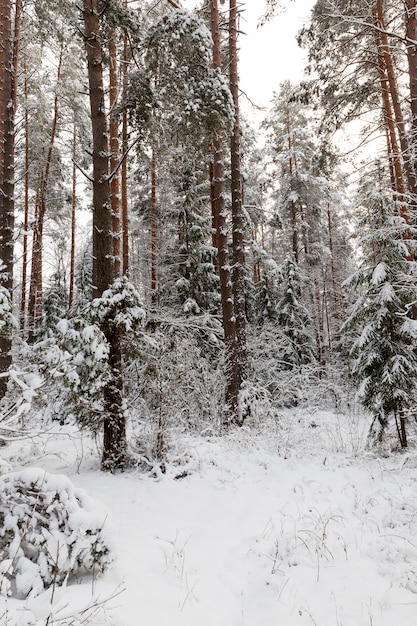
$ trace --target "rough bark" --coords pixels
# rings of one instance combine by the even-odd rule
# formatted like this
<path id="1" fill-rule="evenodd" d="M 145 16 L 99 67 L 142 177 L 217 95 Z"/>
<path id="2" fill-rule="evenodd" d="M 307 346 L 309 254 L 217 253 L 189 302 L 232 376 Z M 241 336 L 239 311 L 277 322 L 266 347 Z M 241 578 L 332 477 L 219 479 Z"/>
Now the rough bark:
<path id="1" fill-rule="evenodd" d="M 100 30 L 97 0 L 83 0 L 88 72 L 90 104 L 93 141 L 93 296 L 98 297 L 110 286 L 114 279 L 113 241 L 109 173 L 109 153 L 107 120 L 105 106 L 103 67 L 103 56 L 100 38 Z"/>
<path id="2" fill-rule="evenodd" d="M 151 232 L 151 304 L 156 306 L 157 300 L 157 262 L 156 258 L 157 246 L 157 211 L 156 188 L 157 183 L 156 164 L 156 158 L 154 149 L 153 148 L 151 159 L 151 203 L 150 210 Z"/>
<path id="3" fill-rule="evenodd" d="M 59 115 L 59 98 L 57 90 L 54 97 L 53 117 L 49 144 L 45 164 L 40 183 L 37 199 L 38 200 L 35 215 L 35 221 L 33 229 L 31 275 L 29 306 L 28 316 L 29 320 L 29 341 L 33 341 L 37 327 L 42 317 L 43 263 L 43 234 L 47 203 L 48 188 Z M 57 71 L 57 79 L 56 83 L 58 88 L 60 82 L 61 76 L 63 57 L 63 46 L 61 46 Z"/>
<path id="4" fill-rule="evenodd" d="M 93 141 L 93 295 L 98 298 L 113 282 L 115 277 L 113 249 L 113 234 L 109 174 L 109 157 L 108 130 L 104 99 L 103 58 L 100 35 L 99 9 L 97 0 L 83 0 L 83 15 L 85 31 L 85 43 L 87 56 L 91 119 Z M 104 393 L 103 447 L 101 463 L 102 469 L 106 471 L 113 471 L 126 465 L 127 444 L 125 418 L 121 404 L 123 382 L 122 375 L 121 339 L 118 332 L 106 323 L 102 328 L 108 342 L 110 351 L 109 360 L 112 375 Z"/>
<path id="5" fill-rule="evenodd" d="M 77 180 L 76 158 L 77 154 L 77 132 L 75 120 L 74 119 L 73 130 L 72 163 L 72 185 L 71 208 L 71 232 L 70 255 L 70 266 L 69 289 L 69 295 L 68 304 L 71 308 L 74 298 L 75 274 L 75 242 L 76 220 L 76 202 Z"/>
<path id="6" fill-rule="evenodd" d="M 417 180 L 412 165 L 412 158 L 401 105 L 399 92 L 391 49 L 386 29 L 384 15 L 383 4 L 383 0 L 376 0 L 375 20 L 379 33 L 377 40 L 378 50 L 378 54 L 382 56 L 386 70 L 386 74 L 392 105 L 394 113 L 396 126 L 398 130 L 403 162 L 408 184 L 408 190 L 415 198 L 417 195 Z M 403 216 L 408 222 L 408 217 L 404 207 L 403 212 Z"/>
<path id="7" fill-rule="evenodd" d="M 2 271 L 2 284 L 8 291 L 12 300 L 13 284 L 14 221 L 14 154 L 15 144 L 14 111 L 14 99 L 15 89 L 14 84 L 13 47 L 11 23 L 11 0 L 0 0 L 0 104 L 1 108 L 0 117 L 0 249 L 0 260 L 3 266 Z M 11 365 L 11 348 L 12 344 L 11 329 L 8 324 L 5 329 L 0 335 L 0 374 L 5 374 Z M 7 377 L 0 376 L 0 398 L 4 396 L 7 389 Z"/>
<path id="8" fill-rule="evenodd" d="M 109 60 L 110 64 L 109 77 L 110 81 L 109 90 L 110 120 L 109 126 L 110 158 L 110 166 L 111 178 L 110 185 L 112 216 L 113 240 L 113 249 L 115 269 L 115 275 L 120 276 L 122 271 L 121 242 L 121 206 L 120 173 L 119 169 L 120 161 L 120 151 L 118 134 L 119 130 L 118 118 L 116 113 L 116 109 L 118 102 L 118 85 L 117 40 L 116 30 L 113 30 L 110 36 L 109 45 Z"/>
<path id="9" fill-rule="evenodd" d="M 405 16 L 407 44 L 407 55 L 409 78 L 410 101 L 411 107 L 411 137 L 410 141 L 412 148 L 412 160 L 411 165 L 415 182 L 417 179 L 417 43 L 417 11 L 416 0 L 405 0 Z M 417 198 L 414 198 L 414 204 L 417 204 Z"/>
<path id="10" fill-rule="evenodd" d="M 342 321 L 342 307 L 341 288 L 340 283 L 338 279 L 338 273 L 336 269 L 336 264 L 335 260 L 333 236 L 333 230 L 332 217 L 331 213 L 330 206 L 328 206 L 327 211 L 327 216 L 328 234 L 330 258 L 332 281 L 333 294 L 333 298 L 335 310 L 335 314 L 336 318 L 339 322 Z"/>
<path id="11" fill-rule="evenodd" d="M 233 256 L 233 284 L 235 317 L 240 385 L 244 381 L 247 375 L 246 323 L 245 272 L 245 247 L 244 237 L 245 223 L 243 211 L 242 192 L 241 158 L 239 95 L 238 55 L 237 44 L 237 21 L 238 13 L 236 0 L 230 0 L 229 7 L 229 84 L 235 108 L 233 131 L 231 139 L 231 184 L 232 206 L 232 234 Z"/>
<path id="12" fill-rule="evenodd" d="M 403 170 L 401 149 L 398 137 L 398 131 L 395 122 L 395 116 L 391 98 L 392 94 L 388 80 L 386 63 L 387 59 L 381 39 L 381 35 L 377 32 L 376 39 L 376 43 L 378 54 L 378 67 L 380 80 L 382 101 L 383 119 L 387 134 L 388 155 L 393 177 L 394 183 L 393 187 L 395 192 L 403 197 L 406 191 Z"/>
<path id="13" fill-rule="evenodd" d="M 228 252 L 227 223 L 227 214 L 225 202 L 223 145 L 222 131 L 218 129 L 214 134 L 213 145 L 213 170 L 212 199 L 217 230 L 218 259 L 223 323 L 225 342 L 226 375 L 225 414 L 225 423 L 239 422 L 238 409 L 238 398 L 240 385 L 233 292 Z M 210 7 L 211 29 L 213 41 L 213 64 L 215 68 L 221 68 L 220 37 L 218 0 L 210 0 Z"/>
<path id="14" fill-rule="evenodd" d="M 129 269 L 129 262 L 128 207 L 128 188 L 127 184 L 128 170 L 127 152 L 128 148 L 128 137 L 127 112 L 125 108 L 122 115 L 122 151 L 123 159 L 121 169 L 121 194 L 122 216 L 122 270 L 124 275 L 128 275 Z M 126 92 L 128 83 L 128 66 L 129 62 L 128 53 L 128 38 L 126 34 L 124 36 L 122 73 L 123 81 L 123 92 Z"/>
<path id="15" fill-rule="evenodd" d="M 25 106 L 24 120 L 25 134 L 25 163 L 24 186 L 24 208 L 23 231 L 22 273 L 21 280 L 21 292 L 20 315 L 20 329 L 24 331 L 26 319 L 27 288 L 28 250 L 29 213 L 29 116 L 28 107 Z M 27 73 L 26 63 L 24 63 L 24 93 L 25 103 L 28 103 L 28 96 Z"/>

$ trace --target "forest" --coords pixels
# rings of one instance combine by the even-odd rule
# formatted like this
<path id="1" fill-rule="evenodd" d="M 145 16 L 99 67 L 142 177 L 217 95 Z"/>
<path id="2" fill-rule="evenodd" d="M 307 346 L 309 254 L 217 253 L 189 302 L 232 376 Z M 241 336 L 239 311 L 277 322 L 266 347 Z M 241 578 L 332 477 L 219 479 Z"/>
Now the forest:
<path id="1" fill-rule="evenodd" d="M 302 80 L 274 84 L 274 67 L 286 59 L 263 59 L 274 93 L 267 110 L 255 115 L 256 95 L 241 91 L 239 51 L 245 46 L 245 1 L 200 0 L 193 9 L 179 0 L 0 0 L 0 626 L 138 625 L 135 589 L 141 586 L 142 623 L 146 626 L 237 625 L 412 626 L 417 584 L 416 508 L 417 424 L 417 0 L 317 0 L 296 39 L 307 59 Z M 259 29 L 279 23 L 292 0 L 259 0 Z M 160 606 L 156 589 L 167 599 Z"/>

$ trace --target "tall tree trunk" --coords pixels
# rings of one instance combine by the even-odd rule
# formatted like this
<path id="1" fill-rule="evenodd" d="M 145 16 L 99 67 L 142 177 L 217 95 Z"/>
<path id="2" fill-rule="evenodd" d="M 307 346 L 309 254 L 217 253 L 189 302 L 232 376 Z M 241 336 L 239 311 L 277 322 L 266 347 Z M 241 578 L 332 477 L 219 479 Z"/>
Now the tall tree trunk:
<path id="1" fill-rule="evenodd" d="M 412 157 L 411 166 L 413 173 L 414 181 L 417 181 L 417 159 L 416 155 L 417 145 L 417 42 L 417 9 L 416 0 L 405 0 L 405 16 L 407 44 L 407 56 L 409 75 L 409 85 L 411 109 L 411 136 L 410 140 L 412 147 Z M 412 199 L 415 207 L 417 204 L 417 199 L 416 197 Z M 412 192 L 417 193 L 415 188 Z"/>
<path id="2" fill-rule="evenodd" d="M 218 249 L 217 238 L 217 222 L 214 199 L 214 182 L 213 163 L 210 161 L 209 168 L 210 195 L 211 211 L 212 237 L 212 244 L 214 248 Z M 217 264 L 217 258 L 216 260 L 216 266 Z"/>
<path id="3" fill-rule="evenodd" d="M 76 209 L 77 199 L 76 195 L 77 189 L 77 170 L 76 166 L 77 150 L 77 129 L 75 120 L 74 118 L 73 129 L 72 163 L 72 185 L 71 208 L 71 231 L 70 254 L 70 266 L 69 289 L 69 294 L 68 305 L 71 309 L 74 299 L 75 275 L 75 242 L 76 220 Z"/>
<path id="4" fill-rule="evenodd" d="M 218 258 L 225 346 L 225 363 L 226 387 L 225 402 L 226 406 L 225 419 L 225 424 L 239 422 L 238 409 L 238 400 L 240 385 L 234 305 L 233 292 L 228 252 L 227 225 L 227 213 L 225 203 L 224 168 L 223 153 L 223 142 L 222 131 L 218 129 L 214 134 L 213 147 L 213 195 L 212 199 L 217 230 Z M 213 41 L 213 64 L 215 68 L 221 68 L 220 38 L 218 0 L 210 0 L 211 29 Z"/>
<path id="5" fill-rule="evenodd" d="M 391 50 L 385 24 L 383 5 L 383 0 L 376 0 L 375 17 L 376 25 L 379 30 L 379 35 L 377 38 L 378 54 L 382 56 L 386 71 L 386 75 L 395 117 L 396 126 L 398 130 L 405 172 L 407 177 L 408 191 L 415 197 L 417 193 L 417 180 L 412 165 L 412 158 L 400 101 L 400 96 L 395 71 Z M 402 215 L 408 222 L 408 216 L 404 205 L 402 211 Z"/>
<path id="6" fill-rule="evenodd" d="M 121 194 L 122 216 L 122 270 L 124 275 L 128 275 L 129 269 L 129 250 L 128 197 L 128 188 L 127 184 L 128 170 L 127 152 L 128 148 L 128 136 L 127 113 L 125 107 L 122 116 L 122 157 L 123 159 L 121 169 Z M 126 92 L 128 84 L 128 66 L 129 62 L 128 49 L 128 38 L 126 34 L 124 36 L 122 74 L 123 88 L 123 92 Z"/>
<path id="7" fill-rule="evenodd" d="M 298 229 L 298 211 L 296 202 L 292 199 L 289 204 L 290 210 L 291 236 L 292 255 L 294 260 L 298 265 L 299 262 L 299 252 Z M 297 169 L 297 163 L 292 152 L 293 147 L 292 142 L 292 134 L 290 114 L 288 108 L 286 112 L 287 139 L 289 156 L 288 163 L 288 168 L 289 174 L 291 181 Z"/>
<path id="8" fill-rule="evenodd" d="M 387 75 L 386 57 L 379 32 L 376 36 L 376 42 L 378 54 L 378 67 L 380 80 L 382 101 L 383 117 L 387 135 L 388 155 L 389 161 L 393 171 L 394 185 L 394 190 L 400 197 L 404 197 L 406 189 L 403 172 L 402 157 L 402 153 L 398 137 L 398 129 L 395 123 L 395 115 L 391 98 L 391 92 Z"/>
<path id="9" fill-rule="evenodd" d="M 118 102 L 117 40 L 116 30 L 114 28 L 110 34 L 109 45 L 109 57 L 110 65 L 109 76 L 110 80 L 109 93 L 110 115 L 109 131 L 110 153 L 110 168 L 111 178 L 110 185 L 112 216 L 113 232 L 113 250 L 115 267 L 114 270 L 116 276 L 120 276 L 122 271 L 121 240 L 121 213 L 120 180 L 119 166 L 120 164 L 120 154 L 118 133 L 119 127 L 116 109 Z"/>
<path id="10" fill-rule="evenodd" d="M 28 95 L 27 72 L 26 62 L 24 62 L 24 87 L 25 109 L 24 116 L 25 138 L 25 162 L 24 185 L 24 208 L 23 231 L 22 273 L 21 280 L 21 292 L 20 315 L 20 329 L 24 331 L 26 319 L 27 289 L 28 250 L 29 213 L 29 114 L 27 105 L 28 101 Z"/>
<path id="11" fill-rule="evenodd" d="M 332 217 L 330 207 L 328 204 L 327 210 L 327 214 L 328 236 L 330 257 L 332 281 L 333 294 L 333 298 L 335 310 L 335 315 L 336 319 L 340 322 L 342 321 L 342 309 L 341 288 L 336 268 L 335 256 L 334 252 L 333 231 Z"/>
<path id="12" fill-rule="evenodd" d="M 233 245 L 233 283 L 236 332 L 240 385 L 246 379 L 247 373 L 246 323 L 245 272 L 245 258 L 244 239 L 245 223 L 243 211 L 242 192 L 240 128 L 239 97 L 238 57 L 237 42 L 237 0 L 230 0 L 229 25 L 229 83 L 235 110 L 233 131 L 231 139 L 231 178 Z"/>
<path id="13" fill-rule="evenodd" d="M 111 202 L 109 175 L 109 156 L 108 131 L 104 100 L 103 55 L 100 39 L 99 9 L 97 0 L 83 0 L 83 15 L 85 30 L 85 43 L 87 59 L 93 146 L 93 292 L 95 297 L 99 297 L 113 283 L 115 276 L 113 250 L 113 236 Z M 105 389 L 104 394 L 103 446 L 101 466 L 104 471 L 112 471 L 125 465 L 127 456 L 126 424 L 122 408 L 122 359 L 119 333 L 106 324 L 102 329 L 109 344 L 109 362 L 112 376 Z"/>
<path id="14" fill-rule="evenodd" d="M 31 272 L 31 294 L 29 300 L 29 341 L 33 341 L 36 333 L 36 329 L 42 319 L 43 261 L 43 237 L 45 217 L 46 213 L 48 188 L 59 115 L 59 103 L 58 88 L 60 83 L 63 58 L 63 43 L 61 46 L 57 71 L 57 79 L 56 83 L 57 87 L 54 99 L 53 117 L 49 144 L 44 169 L 39 188 L 37 210 L 35 214 L 35 220 L 33 232 Z"/>
<path id="15" fill-rule="evenodd" d="M 13 47 L 11 23 L 11 0 L 0 0 L 0 104 L 1 108 L 0 117 L 0 254 L 0 261 L 2 265 L 2 284 L 8 292 L 11 301 L 13 292 L 13 263 L 14 241 L 14 155 L 15 145 L 14 110 L 15 79 L 13 61 Z M 0 374 L 4 375 L 8 370 L 12 362 L 11 351 L 12 343 L 11 328 L 8 323 L 0 336 Z M 4 396 L 7 389 L 7 380 L 6 376 L 0 376 L 0 399 Z"/>
<path id="16" fill-rule="evenodd" d="M 157 300 L 157 261 L 156 257 L 157 247 L 157 209 L 156 188 L 157 184 L 156 161 L 156 157 L 154 148 L 152 148 L 151 163 L 151 206 L 150 204 L 151 239 L 151 304 L 156 306 Z"/>

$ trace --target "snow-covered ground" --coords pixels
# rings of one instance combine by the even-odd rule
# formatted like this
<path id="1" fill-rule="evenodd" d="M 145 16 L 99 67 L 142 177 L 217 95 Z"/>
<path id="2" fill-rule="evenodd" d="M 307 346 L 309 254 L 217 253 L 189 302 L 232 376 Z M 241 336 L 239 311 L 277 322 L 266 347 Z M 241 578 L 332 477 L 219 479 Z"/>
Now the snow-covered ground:
<path id="1" fill-rule="evenodd" d="M 15 468 L 37 466 L 53 473 L 62 473 L 108 508 L 115 531 L 115 565 L 96 581 L 87 576 L 69 582 L 65 589 L 55 589 L 51 608 L 50 591 L 31 600 L 0 598 L 0 626 L 80 625 L 87 623 L 126 626 L 415 626 L 417 619 L 417 453 L 413 450 L 380 458 L 363 449 L 368 425 L 365 418 L 351 418 L 329 413 L 284 412 L 280 421 L 255 428 L 246 427 L 222 437 L 178 436 L 172 443 L 171 457 L 177 462 L 168 464 L 166 474 L 146 475 L 134 471 L 113 475 L 102 474 L 93 441 L 71 435 L 53 434 L 28 442 L 20 441 L 0 450 L 0 456 Z"/>

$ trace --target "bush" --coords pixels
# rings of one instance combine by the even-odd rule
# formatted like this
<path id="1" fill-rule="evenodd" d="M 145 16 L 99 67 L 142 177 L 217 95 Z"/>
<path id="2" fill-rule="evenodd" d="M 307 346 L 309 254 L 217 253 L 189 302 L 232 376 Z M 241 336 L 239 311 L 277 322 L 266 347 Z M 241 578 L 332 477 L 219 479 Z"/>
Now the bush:
<path id="1" fill-rule="evenodd" d="M 18 472 L 6 474 L 0 477 L 0 592 L 4 595 L 12 595 L 12 580 L 18 594 L 35 596 L 51 585 L 63 583 L 68 577 L 83 571 L 104 571 L 111 561 L 110 536 L 106 511 L 95 501 L 89 498 L 85 492 L 75 487 L 68 478 L 62 475 L 51 475 L 38 468 L 30 468 Z"/>

